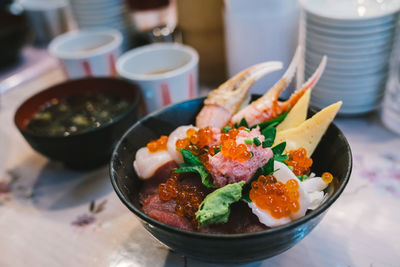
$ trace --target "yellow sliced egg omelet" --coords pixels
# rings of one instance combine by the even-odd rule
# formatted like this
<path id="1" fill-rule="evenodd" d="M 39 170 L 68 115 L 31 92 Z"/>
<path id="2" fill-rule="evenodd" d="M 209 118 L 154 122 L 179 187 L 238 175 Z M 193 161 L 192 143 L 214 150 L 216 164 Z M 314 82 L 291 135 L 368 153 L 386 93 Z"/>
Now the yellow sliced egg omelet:
<path id="1" fill-rule="evenodd" d="M 285 119 L 277 126 L 277 132 L 285 130 L 299 126 L 302 123 L 306 120 L 308 107 L 311 93 L 311 91 L 309 88 L 304 94 L 297 102 L 290 111 L 287 115 Z"/>
<path id="2" fill-rule="evenodd" d="M 297 149 L 301 147 L 305 148 L 308 157 L 310 157 L 330 124 L 333 120 L 336 115 L 342 104 L 342 101 L 339 101 L 323 109 L 310 118 L 305 121 L 298 126 L 297 127 L 284 130 L 277 132 L 274 145 L 278 144 L 282 142 L 286 141 L 286 145 L 285 152 Z"/>

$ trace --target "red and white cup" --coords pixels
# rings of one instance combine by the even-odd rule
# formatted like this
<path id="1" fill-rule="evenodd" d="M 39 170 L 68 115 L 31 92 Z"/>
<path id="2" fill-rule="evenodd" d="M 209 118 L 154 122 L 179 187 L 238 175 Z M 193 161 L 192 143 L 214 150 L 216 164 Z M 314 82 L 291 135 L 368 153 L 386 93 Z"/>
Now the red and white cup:
<path id="1" fill-rule="evenodd" d="M 148 113 L 170 104 L 194 98 L 198 96 L 198 65 L 199 57 L 197 52 L 192 47 L 174 43 L 165 43 L 163 44 L 152 44 L 134 49 L 123 54 L 117 61 L 117 71 L 120 76 L 133 82 L 139 85 L 142 91 Z"/>
<path id="2" fill-rule="evenodd" d="M 49 50 L 52 55 L 58 58 L 65 71 L 66 75 L 70 78 L 77 78 L 95 76 L 117 76 L 115 63 L 121 52 L 121 46 L 123 38 L 119 31 L 111 29 L 92 29 L 90 30 L 81 30 L 67 33 L 59 36 L 52 40 L 49 46 Z"/>

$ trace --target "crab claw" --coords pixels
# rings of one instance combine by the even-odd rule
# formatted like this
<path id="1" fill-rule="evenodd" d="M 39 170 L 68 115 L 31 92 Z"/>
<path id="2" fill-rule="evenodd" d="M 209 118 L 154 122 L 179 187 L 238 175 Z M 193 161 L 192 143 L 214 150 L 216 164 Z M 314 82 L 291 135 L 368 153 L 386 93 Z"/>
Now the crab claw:
<path id="1" fill-rule="evenodd" d="M 271 72 L 282 69 L 282 63 L 277 61 L 271 61 L 257 64 L 237 74 L 214 90 L 210 92 L 204 102 L 204 106 L 196 118 L 196 126 L 200 128 L 208 126 L 221 128 L 227 124 L 231 118 L 238 110 L 247 97 L 250 87 L 258 80 L 262 77 Z"/>
<path id="2" fill-rule="evenodd" d="M 286 88 L 293 78 L 300 60 L 301 50 L 299 46 L 287 70 L 283 76 L 267 93 L 240 111 L 232 117 L 231 122 L 233 124 L 239 122 L 243 118 L 245 118 L 249 126 L 271 120 L 279 116 L 295 105 L 300 98 L 307 90 L 311 90 L 321 76 L 326 64 L 326 57 L 324 57 L 316 71 L 308 81 L 286 101 L 282 102 L 278 101 L 280 93 Z"/>
<path id="3" fill-rule="evenodd" d="M 231 120 L 231 124 L 238 123 L 244 117 L 249 125 L 259 124 L 261 120 L 265 121 L 263 117 L 270 117 L 272 112 L 271 107 L 273 107 L 273 103 L 277 101 L 280 94 L 290 83 L 293 78 L 299 63 L 301 54 L 301 49 L 302 48 L 298 47 L 292 60 L 288 68 L 280 80 L 274 84 L 272 88 L 267 91 L 264 95 L 234 115 Z"/>
<path id="4" fill-rule="evenodd" d="M 287 111 L 285 110 L 291 109 L 304 94 L 307 90 L 312 90 L 312 89 L 319 80 L 321 77 L 324 70 L 326 66 L 327 60 L 327 56 L 324 56 L 321 61 L 319 65 L 314 73 L 302 86 L 299 90 L 297 90 L 293 93 L 289 99 L 283 102 L 278 101 L 277 108 L 279 114 L 278 116 L 283 113 Z"/>

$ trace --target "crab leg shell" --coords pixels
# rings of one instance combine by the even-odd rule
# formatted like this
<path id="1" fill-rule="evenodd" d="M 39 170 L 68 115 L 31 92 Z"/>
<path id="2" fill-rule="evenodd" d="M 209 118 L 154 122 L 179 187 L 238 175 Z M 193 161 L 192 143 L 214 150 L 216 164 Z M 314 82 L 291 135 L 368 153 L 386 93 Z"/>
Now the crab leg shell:
<path id="1" fill-rule="evenodd" d="M 321 61 L 319 65 L 314 73 L 303 85 L 300 89 L 293 93 L 289 99 L 283 102 L 278 102 L 279 109 L 279 113 L 283 113 L 287 110 L 294 106 L 297 102 L 304 94 L 307 90 L 312 90 L 313 86 L 314 87 L 321 77 L 323 73 L 326 66 L 327 61 L 327 57 L 325 56 L 324 56 Z"/>
<path id="2" fill-rule="evenodd" d="M 252 105 L 259 110 L 263 110 L 267 107 L 275 103 L 277 103 L 279 96 L 283 90 L 287 88 L 287 87 L 293 79 L 300 61 L 301 57 L 301 51 L 302 51 L 301 47 L 298 47 L 292 60 L 288 68 L 280 80 L 274 84 L 272 88 L 265 94 L 261 97 L 253 102 Z"/>
<path id="3" fill-rule="evenodd" d="M 299 64 L 301 56 L 302 47 L 298 47 L 292 60 L 288 68 L 280 80 L 274 84 L 272 88 L 269 90 L 261 97 L 234 115 L 231 120 L 232 123 L 237 123 L 244 117 L 250 125 L 255 124 L 263 117 L 263 113 L 273 112 L 272 108 L 277 105 L 278 98 L 281 92 L 286 88 L 293 78 L 296 72 L 297 67 Z M 272 114 L 267 116 L 267 117 L 272 116 Z"/>
<path id="4" fill-rule="evenodd" d="M 196 126 L 199 127 L 211 126 L 216 127 L 223 127 L 238 110 L 242 103 L 247 97 L 249 89 L 255 82 L 268 73 L 278 70 L 282 68 L 282 62 L 272 61 L 255 65 L 239 73 L 224 83 L 216 89 L 210 92 L 207 98 L 205 99 L 203 108 L 198 115 L 196 119 Z"/>
<path id="5" fill-rule="evenodd" d="M 265 75 L 271 72 L 282 69 L 282 63 L 275 61 L 257 64 L 239 73 L 216 89 L 211 92 L 204 102 L 206 104 L 217 104 L 227 109 L 234 114 L 242 101 L 246 96 L 251 86 L 259 79 Z"/>

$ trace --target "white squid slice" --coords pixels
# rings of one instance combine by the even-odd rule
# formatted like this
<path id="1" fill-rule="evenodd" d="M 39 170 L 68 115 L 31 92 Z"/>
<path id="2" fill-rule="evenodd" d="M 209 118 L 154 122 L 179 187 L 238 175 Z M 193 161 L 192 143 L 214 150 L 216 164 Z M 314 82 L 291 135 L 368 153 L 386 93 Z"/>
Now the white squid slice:
<path id="1" fill-rule="evenodd" d="M 253 213 L 259 218 L 259 221 L 269 227 L 275 227 L 283 225 L 295 220 L 304 216 L 309 206 L 310 201 L 308 195 L 304 189 L 302 184 L 291 170 L 283 163 L 274 160 L 274 176 L 279 182 L 285 183 L 291 179 L 295 179 L 299 184 L 298 193 L 299 191 L 299 198 L 298 200 L 300 208 L 297 212 L 290 215 L 291 216 L 280 218 L 282 219 L 277 219 L 273 218 L 269 212 L 265 210 L 258 208 L 253 202 L 248 204 L 251 209 Z"/>
<path id="2" fill-rule="evenodd" d="M 321 203 L 324 197 L 324 192 L 322 191 L 318 191 L 309 193 L 308 194 L 310 200 L 310 203 L 308 208 L 311 210 L 313 210 L 317 208 Z"/>
<path id="3" fill-rule="evenodd" d="M 194 128 L 197 132 L 198 128 L 192 125 L 185 125 L 177 128 L 170 134 L 168 139 L 167 146 L 168 151 L 171 156 L 175 162 L 179 164 L 183 163 L 183 159 L 181 154 L 180 152 L 176 150 L 176 142 L 180 139 L 186 138 L 186 131 L 191 128 Z"/>
<path id="4" fill-rule="evenodd" d="M 140 178 L 145 179 L 152 177 L 159 168 L 168 162 L 173 160 L 173 159 L 167 150 L 158 152 L 152 153 L 146 147 L 142 147 L 137 151 L 133 165 L 136 172 Z"/>
<path id="5" fill-rule="evenodd" d="M 309 178 L 303 181 L 302 183 L 304 190 L 308 193 L 316 192 L 319 191 L 323 191 L 329 184 L 323 181 L 321 177 L 312 177 L 314 178 Z"/>
<path id="6" fill-rule="evenodd" d="M 317 208 L 322 202 L 325 195 L 323 191 L 324 189 L 328 187 L 329 183 L 324 182 L 322 178 L 320 177 L 309 177 L 309 178 L 303 181 L 302 184 L 310 199 L 309 209 L 313 210 Z"/>
<path id="7" fill-rule="evenodd" d="M 273 218 L 268 212 L 268 211 L 258 208 L 258 206 L 253 202 L 252 202 L 248 204 L 252 211 L 258 218 L 260 222 L 269 227 L 278 227 L 278 226 L 286 224 L 292 221 L 290 217 L 285 217 L 278 219 Z"/>

